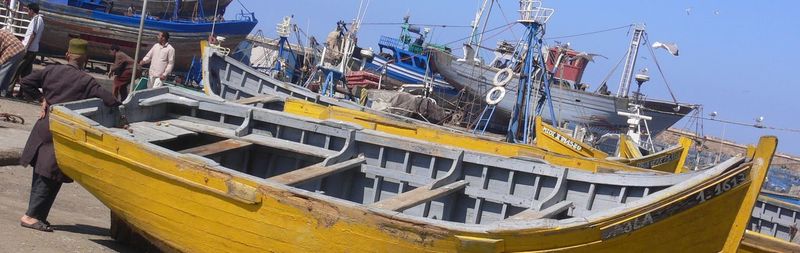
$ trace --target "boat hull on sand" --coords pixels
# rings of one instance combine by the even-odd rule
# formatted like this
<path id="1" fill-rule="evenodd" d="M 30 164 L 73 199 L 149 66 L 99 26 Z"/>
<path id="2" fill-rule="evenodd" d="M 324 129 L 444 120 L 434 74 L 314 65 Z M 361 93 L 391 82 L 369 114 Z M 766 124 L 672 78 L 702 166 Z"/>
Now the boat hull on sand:
<path id="1" fill-rule="evenodd" d="M 45 26 L 45 32 L 40 43 L 40 52 L 51 55 L 62 56 L 66 53 L 69 39 L 74 38 L 86 39 L 89 43 L 88 52 L 90 59 L 109 62 L 113 62 L 113 58 L 109 52 L 111 45 L 118 45 L 120 49 L 130 56 L 134 56 L 138 34 L 139 17 L 129 17 L 47 2 L 41 2 L 41 12 L 44 16 Z M 200 23 L 177 21 L 166 21 L 146 20 L 142 36 L 142 41 L 139 57 L 143 57 L 157 40 L 158 32 L 165 31 L 170 33 L 170 43 L 176 51 L 175 58 L 175 70 L 187 70 L 193 58 L 200 56 L 200 41 L 208 38 L 213 23 L 207 22 Z M 217 35 L 227 37 L 222 46 L 234 47 L 244 40 L 257 23 L 255 18 L 242 21 L 225 21 L 215 24 Z"/>

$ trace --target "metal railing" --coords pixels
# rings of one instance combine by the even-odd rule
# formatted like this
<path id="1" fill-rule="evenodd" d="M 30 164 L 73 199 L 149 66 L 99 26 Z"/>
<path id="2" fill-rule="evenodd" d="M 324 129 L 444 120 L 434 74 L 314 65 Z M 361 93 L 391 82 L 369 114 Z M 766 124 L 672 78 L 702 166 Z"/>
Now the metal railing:
<path id="1" fill-rule="evenodd" d="M 520 0 L 520 18 L 517 22 L 530 23 L 534 23 L 545 24 L 554 13 L 554 9 L 550 8 L 545 8 L 541 7 L 542 2 L 537 0 Z"/>
<path id="2" fill-rule="evenodd" d="M 385 36 L 381 36 L 379 43 L 380 46 L 391 47 L 395 48 L 406 49 L 406 44 L 404 43 L 400 40 L 399 39 Z"/>
<path id="3" fill-rule="evenodd" d="M 9 26 L 11 27 L 15 36 L 20 37 L 24 37 L 25 33 L 27 32 L 27 28 L 31 20 L 28 17 L 27 12 L 20 11 L 19 9 L 15 10 L 11 10 L 4 4 L 0 4 L 0 24 L 1 28 Z"/>

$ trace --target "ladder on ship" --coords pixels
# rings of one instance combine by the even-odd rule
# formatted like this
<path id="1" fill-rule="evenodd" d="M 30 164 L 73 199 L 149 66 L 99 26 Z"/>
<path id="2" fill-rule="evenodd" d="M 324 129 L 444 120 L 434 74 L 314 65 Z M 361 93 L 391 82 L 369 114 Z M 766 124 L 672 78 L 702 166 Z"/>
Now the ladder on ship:
<path id="1" fill-rule="evenodd" d="M 617 93 L 617 97 L 627 97 L 629 92 L 631 80 L 633 76 L 634 67 L 637 59 L 639 48 L 645 32 L 643 25 L 636 25 L 634 28 L 634 33 L 627 54 L 625 58 L 625 63 L 622 75 Z"/>
<path id="2" fill-rule="evenodd" d="M 480 134 L 484 134 L 492 118 L 496 108 L 496 105 L 491 104 L 486 106 L 480 115 L 478 121 L 477 121 L 473 130 L 473 133 L 478 133 L 479 128 L 480 130 Z"/>

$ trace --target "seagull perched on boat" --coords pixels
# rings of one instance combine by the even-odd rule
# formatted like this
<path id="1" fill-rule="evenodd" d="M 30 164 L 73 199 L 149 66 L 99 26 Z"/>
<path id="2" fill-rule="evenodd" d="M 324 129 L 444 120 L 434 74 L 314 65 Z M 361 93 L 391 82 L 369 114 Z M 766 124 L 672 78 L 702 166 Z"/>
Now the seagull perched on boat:
<path id="1" fill-rule="evenodd" d="M 679 50 L 677 44 L 673 43 L 667 43 L 655 42 L 652 44 L 652 48 L 662 48 L 666 50 L 671 54 L 675 56 L 679 56 Z"/>

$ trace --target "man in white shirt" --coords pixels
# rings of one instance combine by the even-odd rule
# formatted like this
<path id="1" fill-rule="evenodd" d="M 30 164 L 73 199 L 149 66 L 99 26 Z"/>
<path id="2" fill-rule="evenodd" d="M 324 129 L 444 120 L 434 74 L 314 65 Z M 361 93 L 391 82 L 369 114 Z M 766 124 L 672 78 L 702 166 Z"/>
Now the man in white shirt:
<path id="1" fill-rule="evenodd" d="M 173 69 L 174 65 L 175 50 L 169 43 L 169 32 L 160 32 L 158 36 L 158 43 L 153 46 L 146 55 L 139 63 L 140 67 L 149 63 L 150 65 L 148 76 L 148 88 L 154 88 L 157 78 L 160 82 L 164 82 Z"/>
<path id="2" fill-rule="evenodd" d="M 26 76 L 31 73 L 34 60 L 39 50 L 40 41 L 44 31 L 44 21 L 42 17 L 39 13 L 39 5 L 35 3 L 31 3 L 27 5 L 28 15 L 31 19 L 29 23 L 22 43 L 26 50 L 26 52 L 20 65 L 17 71 L 18 80 Z"/>

